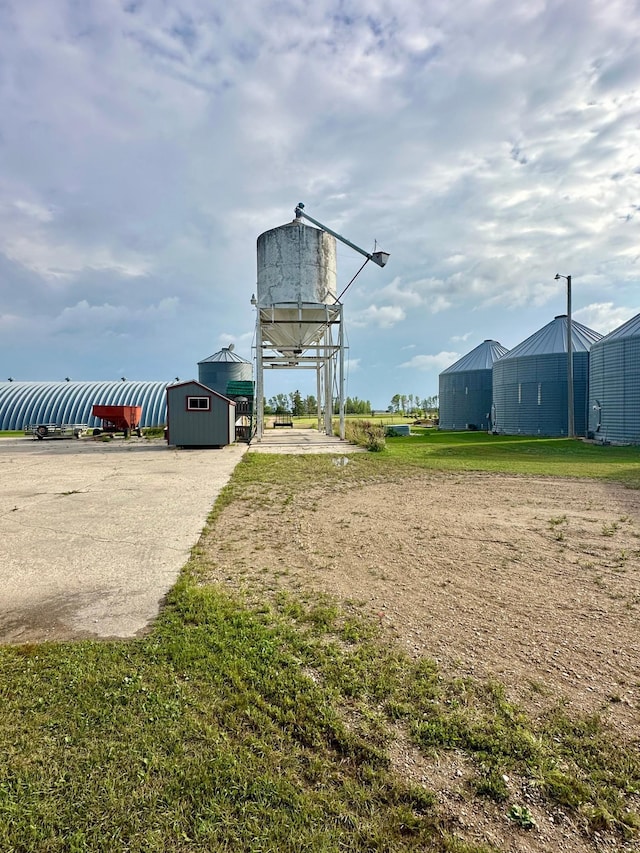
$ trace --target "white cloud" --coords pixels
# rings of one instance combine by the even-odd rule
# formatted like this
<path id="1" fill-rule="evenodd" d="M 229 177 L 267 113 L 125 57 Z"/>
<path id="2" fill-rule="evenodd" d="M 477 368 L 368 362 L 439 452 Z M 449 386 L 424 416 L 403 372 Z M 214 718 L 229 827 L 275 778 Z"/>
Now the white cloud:
<path id="1" fill-rule="evenodd" d="M 369 325 L 376 326 L 380 328 L 390 328 L 405 319 L 406 315 L 404 309 L 399 306 L 382 306 L 372 305 L 360 312 L 354 321 L 354 325 Z"/>
<path id="2" fill-rule="evenodd" d="M 593 303 L 571 313 L 573 317 L 581 323 L 604 335 L 623 324 L 640 312 L 640 306 L 633 309 L 615 305 L 611 302 L 604 303 Z"/>
<path id="3" fill-rule="evenodd" d="M 312 4 L 237 3 L 214 9 L 196 0 L 77 3 L 67 0 L 0 3 L 0 50 L 2 57 L 0 175 L 0 358 L 12 374 L 29 370 L 37 379 L 43 364 L 23 342 L 36 339 L 63 358 L 81 365 L 87 379 L 109 368 L 82 327 L 139 339 L 129 354 L 144 375 L 191 375 L 195 363 L 223 342 L 250 343 L 254 324 L 249 299 L 255 288 L 255 240 L 259 233 L 290 221 L 299 199 L 321 221 L 370 251 L 376 241 L 392 255 L 383 271 L 368 264 L 344 301 L 346 322 L 353 331 L 349 355 L 361 364 L 350 393 L 378 404 L 398 391 L 390 366 L 408 340 L 442 353 L 469 333 L 516 344 L 564 309 L 564 290 L 552 279 L 556 271 L 574 276 L 574 316 L 599 330 L 629 318 L 627 306 L 637 304 L 640 174 L 637 157 L 637 117 L 640 112 L 640 21 L 634 0 L 507 3 L 473 0 L 463 4 L 417 3 L 412 0 L 354 0 L 347 11 L 337 0 L 318 0 Z M 339 288 L 347 283 L 362 259 L 341 244 L 338 255 Z M 172 312 L 157 307 L 176 298 Z M 68 353 L 58 346 L 63 327 Z M 282 384 L 297 384 L 285 371 Z"/>
<path id="4" fill-rule="evenodd" d="M 226 332 L 222 333 L 217 337 L 221 347 L 227 347 L 232 344 L 237 354 L 250 361 L 251 357 L 251 349 L 255 333 L 254 331 L 246 331 L 234 335 Z"/>
<path id="5" fill-rule="evenodd" d="M 410 368 L 422 371 L 430 371 L 434 370 L 441 371 L 453 364 L 461 357 L 459 353 L 453 352 L 442 351 L 432 355 L 417 355 L 408 361 L 400 364 L 400 368 Z"/>

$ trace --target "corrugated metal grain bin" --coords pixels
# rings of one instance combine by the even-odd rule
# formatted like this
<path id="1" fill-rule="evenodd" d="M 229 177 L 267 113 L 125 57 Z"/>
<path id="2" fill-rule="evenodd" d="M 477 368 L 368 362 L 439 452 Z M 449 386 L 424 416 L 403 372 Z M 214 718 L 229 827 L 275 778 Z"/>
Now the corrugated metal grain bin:
<path id="1" fill-rule="evenodd" d="M 454 430 L 477 429 L 487 431 L 491 430 L 492 381 L 492 368 L 495 361 L 509 351 L 496 341 L 487 339 L 440 374 L 439 379 L 439 429 Z"/>
<path id="2" fill-rule="evenodd" d="M 560 437 L 568 435 L 567 390 L 567 315 L 559 315 L 551 322 L 496 361 L 493 366 L 493 406 L 492 411 L 493 431 L 498 433 Z M 589 356 L 590 347 L 601 338 L 600 334 L 573 320 L 572 330 L 575 435 L 587 435 L 587 403 Z"/>
<path id="3" fill-rule="evenodd" d="M 618 444 L 640 444 L 640 313 L 604 337 L 592 346 L 590 356 L 589 381 L 589 436 L 603 442 Z"/>
<path id="4" fill-rule="evenodd" d="M 229 382 L 246 381 L 251 381 L 253 377 L 252 363 L 242 358 L 234 352 L 233 343 L 198 363 L 198 379 L 204 385 L 224 396 Z"/>

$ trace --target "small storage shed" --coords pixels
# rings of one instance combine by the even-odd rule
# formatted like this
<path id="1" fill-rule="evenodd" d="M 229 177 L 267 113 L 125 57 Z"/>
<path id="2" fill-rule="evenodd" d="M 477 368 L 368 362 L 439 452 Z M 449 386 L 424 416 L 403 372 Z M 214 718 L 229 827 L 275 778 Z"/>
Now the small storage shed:
<path id="1" fill-rule="evenodd" d="M 235 433 L 236 407 L 233 401 L 195 380 L 170 385 L 167 389 L 167 444 L 179 447 L 197 447 L 202 448 L 221 447 L 231 444 L 235 441 Z"/>

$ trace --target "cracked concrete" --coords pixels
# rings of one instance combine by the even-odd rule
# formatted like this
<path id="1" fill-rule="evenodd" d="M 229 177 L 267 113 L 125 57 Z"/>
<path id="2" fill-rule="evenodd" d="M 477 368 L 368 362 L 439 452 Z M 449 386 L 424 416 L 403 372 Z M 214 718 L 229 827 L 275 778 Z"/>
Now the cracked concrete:
<path id="1" fill-rule="evenodd" d="M 28 438 L 0 439 L 0 642 L 16 643 L 79 637 L 131 637 L 144 630 L 157 613 L 161 602 L 179 574 L 201 532 L 219 492 L 248 446 L 236 445 L 216 450 L 175 450 L 160 440 L 116 439 L 108 443 L 92 439 L 37 441 Z"/>

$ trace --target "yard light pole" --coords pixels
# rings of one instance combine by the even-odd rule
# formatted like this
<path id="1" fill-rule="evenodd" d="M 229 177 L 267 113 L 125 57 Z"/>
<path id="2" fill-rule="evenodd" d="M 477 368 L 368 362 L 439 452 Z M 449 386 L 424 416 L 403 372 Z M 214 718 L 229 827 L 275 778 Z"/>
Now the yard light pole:
<path id="1" fill-rule="evenodd" d="M 574 412 L 573 361 L 572 326 L 571 284 L 572 280 L 571 275 L 565 276 L 557 273 L 554 280 L 565 279 L 567 283 L 567 385 L 568 429 L 568 438 L 575 438 Z"/>

